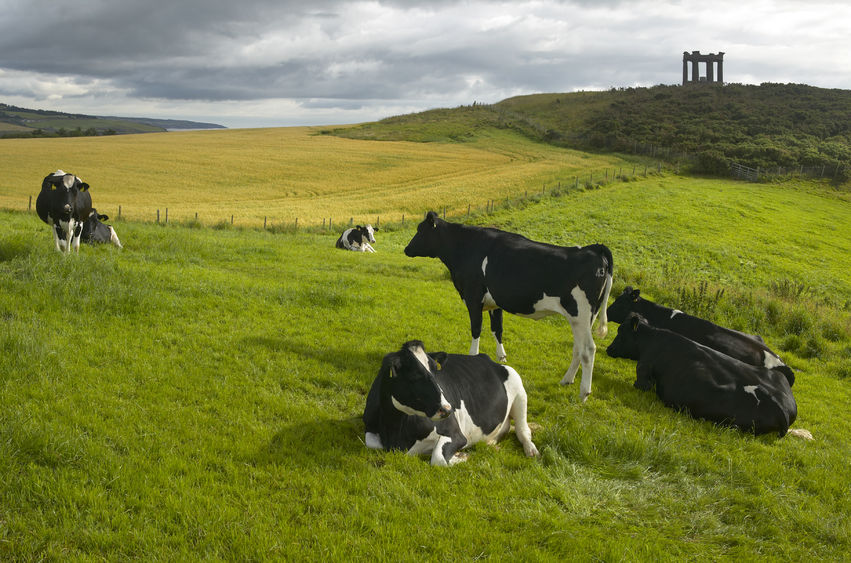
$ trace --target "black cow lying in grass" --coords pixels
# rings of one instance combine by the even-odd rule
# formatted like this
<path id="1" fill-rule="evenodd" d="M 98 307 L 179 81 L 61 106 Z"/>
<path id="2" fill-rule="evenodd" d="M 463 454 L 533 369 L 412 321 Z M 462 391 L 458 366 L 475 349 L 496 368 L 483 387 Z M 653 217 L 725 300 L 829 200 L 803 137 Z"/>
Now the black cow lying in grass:
<path id="1" fill-rule="evenodd" d="M 375 243 L 374 233 L 377 229 L 369 225 L 363 226 L 357 225 L 356 227 L 345 230 L 336 242 L 336 248 L 362 252 L 375 252 L 374 248 L 369 243 Z"/>
<path id="2" fill-rule="evenodd" d="M 375 449 L 403 450 L 412 455 L 431 453 L 431 464 L 443 466 L 454 464 L 464 459 L 456 452 L 480 441 L 495 443 L 510 430 L 510 420 L 514 419 L 515 431 L 528 457 L 538 456 L 538 451 L 531 439 L 531 431 L 527 422 L 527 396 L 520 377 L 514 369 L 493 362 L 484 354 L 474 356 L 440 353 L 426 354 L 422 341 L 409 341 L 399 351 L 386 355 L 369 392 L 363 416 L 366 431 L 365 440 L 367 447 Z"/>
<path id="3" fill-rule="evenodd" d="M 616 337 L 607 350 L 610 356 L 637 360 L 635 387 L 641 390 L 651 390 L 655 384 L 656 393 L 666 406 L 688 412 L 691 416 L 735 427 L 758 435 L 775 431 L 781 437 L 789 433 L 812 440 L 811 434 L 804 430 L 789 430 L 797 415 L 797 406 L 787 379 L 778 370 L 747 364 L 669 330 L 652 327 L 642 316 L 631 312 L 620 326 Z"/>
<path id="4" fill-rule="evenodd" d="M 696 342 L 714 349 L 748 364 L 774 369 L 782 373 L 787 379 L 790 386 L 794 384 L 794 372 L 764 342 L 761 337 L 729 329 L 700 318 L 689 315 L 678 310 L 668 308 L 640 297 L 640 290 L 628 286 L 607 310 L 608 319 L 618 323 L 623 323 L 630 313 L 637 313 L 647 320 L 651 326 L 672 331 Z"/>
<path id="5" fill-rule="evenodd" d="M 111 243 L 122 249 L 121 243 L 114 229 L 111 225 L 106 225 L 100 221 L 106 221 L 110 218 L 104 214 L 98 214 L 96 209 L 92 208 L 90 215 L 83 223 L 81 238 L 82 241 L 90 244 L 107 243 Z"/>

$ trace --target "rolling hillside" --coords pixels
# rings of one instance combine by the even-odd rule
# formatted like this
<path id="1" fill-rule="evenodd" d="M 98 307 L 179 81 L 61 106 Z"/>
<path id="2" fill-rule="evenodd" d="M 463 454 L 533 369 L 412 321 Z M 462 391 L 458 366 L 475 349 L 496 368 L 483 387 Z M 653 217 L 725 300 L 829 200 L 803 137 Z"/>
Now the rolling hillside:
<path id="1" fill-rule="evenodd" d="M 540 94 L 511 98 L 492 105 L 475 105 L 393 117 L 358 127 L 334 131 L 338 135 L 354 138 L 423 141 L 465 141 L 486 127 L 517 130 L 534 140 L 581 150 L 650 153 L 657 157 L 675 160 L 686 154 L 697 172 L 725 173 L 730 160 L 754 167 L 825 167 L 839 182 L 851 178 L 851 91 L 826 89 L 794 84 L 774 84 L 750 85 L 730 84 L 723 86 L 657 86 L 650 88 L 623 88 L 606 91 L 557 94 Z"/>
<path id="2" fill-rule="evenodd" d="M 65 113 L 56 111 L 27 109 L 0 103 L 0 137 L 71 137 L 138 133 L 161 132 L 172 129 L 209 129 L 224 128 L 221 125 L 180 120 L 121 117 L 107 117 Z"/>

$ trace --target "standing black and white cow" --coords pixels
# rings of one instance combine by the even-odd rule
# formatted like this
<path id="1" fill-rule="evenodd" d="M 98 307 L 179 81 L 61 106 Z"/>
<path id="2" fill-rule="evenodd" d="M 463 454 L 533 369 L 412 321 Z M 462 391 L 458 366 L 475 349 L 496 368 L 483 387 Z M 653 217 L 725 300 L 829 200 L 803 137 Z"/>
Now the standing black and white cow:
<path id="1" fill-rule="evenodd" d="M 782 373 L 787 379 L 791 387 L 795 382 L 794 372 L 764 342 L 761 337 L 729 329 L 700 318 L 655 303 L 640 296 L 640 290 L 628 286 L 607 310 L 608 319 L 621 324 L 631 312 L 639 314 L 652 326 L 672 331 L 748 364 L 774 369 Z"/>
<path id="2" fill-rule="evenodd" d="M 374 232 L 379 229 L 373 227 L 369 224 L 365 226 L 356 225 L 358 226 L 345 230 L 336 242 L 336 248 L 364 252 L 375 252 L 374 248 L 369 243 L 375 243 Z"/>
<path id="3" fill-rule="evenodd" d="M 96 209 L 93 208 L 88 218 L 84 221 L 81 236 L 82 241 L 90 244 L 105 243 L 111 243 L 119 248 L 123 248 L 114 229 L 111 225 L 106 225 L 100 221 L 107 221 L 109 217 L 103 214 L 98 214 Z"/>
<path id="4" fill-rule="evenodd" d="M 41 190 L 36 201 L 36 211 L 41 220 L 53 227 L 54 240 L 57 251 L 63 252 L 79 251 L 80 238 L 82 233 L 83 221 L 88 218 L 91 212 L 92 204 L 91 196 L 88 192 L 89 185 L 73 174 L 68 174 L 60 169 L 44 178 Z"/>
<path id="5" fill-rule="evenodd" d="M 748 364 L 671 331 L 651 326 L 641 315 L 630 313 L 618 329 L 618 334 L 607 350 L 610 356 L 637 360 L 635 387 L 641 390 L 651 390 L 654 385 L 656 393 L 666 406 L 679 410 L 684 410 L 694 417 L 732 426 L 758 435 L 776 431 L 780 437 L 786 436 L 797 415 L 797 406 L 789 384 L 783 374 L 768 368 Z M 790 431 L 799 436 L 811 439 L 811 435 L 805 430 Z"/>
<path id="6" fill-rule="evenodd" d="M 592 324 L 601 312 L 598 333 L 602 338 L 607 334 L 606 305 L 612 284 L 613 260 L 608 248 L 600 244 L 578 247 L 563 247 L 532 241 L 520 235 L 491 228 L 468 226 L 444 221 L 432 210 L 418 227 L 417 232 L 405 249 L 405 254 L 410 257 L 421 256 L 439 258 L 449 269 L 453 282 L 469 312 L 472 340 L 470 355 L 478 354 L 483 311 L 489 311 L 492 332 L 497 340 L 497 359 L 504 362 L 506 355 L 502 342 L 502 311 L 535 319 L 555 314 L 566 317 L 572 329 L 574 338 L 572 361 L 560 384 L 572 383 L 581 363 L 582 371 L 580 397 L 584 402 L 590 393 L 596 347 L 592 335 Z"/>
<path id="7" fill-rule="evenodd" d="M 412 455 L 431 454 L 431 465 L 448 466 L 464 460 L 456 452 L 478 442 L 495 443 L 509 431 L 512 418 L 517 436 L 527 457 L 538 456 L 538 451 L 531 439 L 531 431 L 527 422 L 527 396 L 519 375 L 513 368 L 495 363 L 484 354 L 473 356 L 440 353 L 427 354 L 421 341 L 407 341 L 399 351 L 386 355 L 369 392 L 363 416 L 366 446 L 374 449 L 403 450 Z"/>

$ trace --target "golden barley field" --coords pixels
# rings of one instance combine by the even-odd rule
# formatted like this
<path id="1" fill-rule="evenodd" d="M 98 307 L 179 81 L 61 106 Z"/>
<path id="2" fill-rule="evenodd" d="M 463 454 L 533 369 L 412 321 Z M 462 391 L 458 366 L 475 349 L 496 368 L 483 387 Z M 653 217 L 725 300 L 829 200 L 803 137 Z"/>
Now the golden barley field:
<path id="1" fill-rule="evenodd" d="M 0 140 L 0 208 L 27 209 L 30 196 L 34 205 L 43 177 L 58 169 L 74 173 L 90 184 L 94 207 L 115 219 L 120 205 L 123 220 L 155 221 L 159 209 L 162 220 L 179 221 L 197 218 L 202 224 L 216 224 L 225 221 L 247 226 L 279 224 L 320 225 L 326 217 L 339 224 L 352 218 L 356 221 L 398 221 L 402 215 L 417 216 L 429 209 L 466 210 L 467 206 L 482 207 L 487 201 L 537 191 L 594 171 L 626 165 L 616 157 L 592 155 L 535 143 L 509 131 L 486 131 L 474 141 L 463 143 L 425 143 L 353 140 L 322 134 L 318 127 L 194 131 L 102 137 Z"/>

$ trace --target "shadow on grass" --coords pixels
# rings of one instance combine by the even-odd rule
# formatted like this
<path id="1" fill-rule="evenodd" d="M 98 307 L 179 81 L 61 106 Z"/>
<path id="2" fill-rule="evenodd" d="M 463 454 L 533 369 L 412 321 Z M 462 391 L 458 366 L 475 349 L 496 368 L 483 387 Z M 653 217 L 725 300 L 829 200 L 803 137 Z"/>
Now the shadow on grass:
<path id="1" fill-rule="evenodd" d="M 322 468 L 340 468 L 347 464 L 347 460 L 359 454 L 365 447 L 363 440 L 363 424 L 360 416 L 353 416 L 340 419 L 319 419 L 289 424 L 276 433 L 268 444 L 260 449 L 251 461 L 257 465 L 272 464 L 296 464 L 308 470 Z"/>

